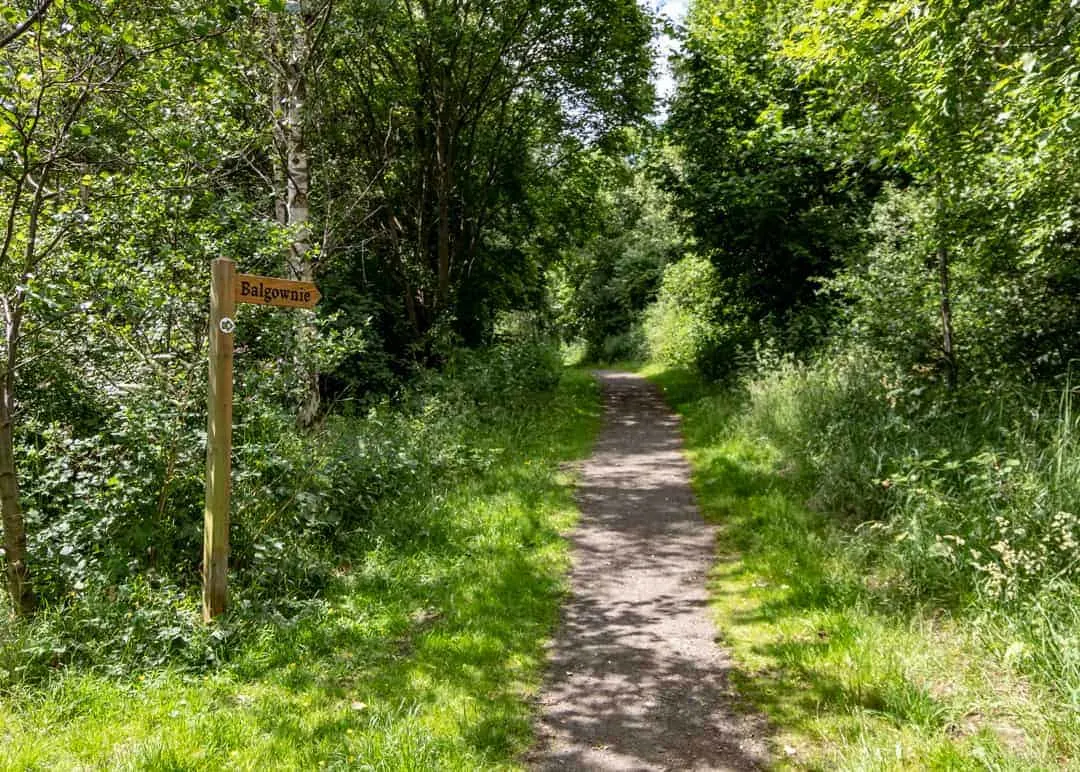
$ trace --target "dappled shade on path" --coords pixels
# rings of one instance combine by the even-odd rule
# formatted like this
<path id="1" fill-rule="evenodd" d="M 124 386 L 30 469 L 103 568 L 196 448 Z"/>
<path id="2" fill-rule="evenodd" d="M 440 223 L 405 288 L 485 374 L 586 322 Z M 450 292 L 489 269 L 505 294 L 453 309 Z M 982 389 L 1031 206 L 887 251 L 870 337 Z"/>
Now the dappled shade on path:
<path id="1" fill-rule="evenodd" d="M 707 606 L 706 576 L 712 562 L 714 533 L 699 516 L 689 484 L 689 469 L 681 451 L 678 423 L 649 382 L 633 374 L 600 372 L 606 403 L 606 424 L 591 459 L 584 466 L 578 497 L 583 519 L 574 536 L 574 564 L 570 578 L 571 590 L 553 648 L 541 702 L 540 741 L 530 760 L 536 769 L 653 770 L 744 770 L 761 768 L 766 762 L 764 720 L 732 708 L 734 697 L 728 681 L 729 658 L 715 642 L 716 631 Z"/>

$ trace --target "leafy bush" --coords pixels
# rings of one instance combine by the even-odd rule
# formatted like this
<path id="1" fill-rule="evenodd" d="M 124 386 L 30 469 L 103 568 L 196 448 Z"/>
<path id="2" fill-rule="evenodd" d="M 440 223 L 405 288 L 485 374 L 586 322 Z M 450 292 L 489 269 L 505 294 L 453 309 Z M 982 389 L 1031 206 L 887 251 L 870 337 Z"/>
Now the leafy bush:
<path id="1" fill-rule="evenodd" d="M 646 310 L 644 328 L 650 356 L 657 361 L 671 365 L 688 367 L 711 379 L 719 379 L 734 371 L 750 342 L 745 315 L 739 314 L 733 306 L 735 296 L 727 293 L 717 270 L 709 260 L 701 256 L 691 255 L 666 267 L 657 301 Z"/>
<path id="2" fill-rule="evenodd" d="M 876 201 L 860 249 L 850 251 L 844 268 L 823 283 L 839 311 L 834 330 L 841 338 L 882 351 L 901 367 L 942 367 L 941 293 L 938 249 L 945 249 L 949 260 L 953 338 L 963 380 L 985 384 L 1038 380 L 1044 384 L 1057 377 L 1080 350 L 1075 332 L 1080 326 L 1080 313 L 1075 302 L 1077 282 L 1074 250 L 1064 243 L 1040 244 L 1026 251 L 1017 239 L 1022 216 L 1000 200 L 992 189 L 972 189 L 944 235 L 936 216 L 932 192 L 924 187 L 886 187 Z"/>
<path id="3" fill-rule="evenodd" d="M 619 334 L 611 335 L 604 339 L 600 352 L 599 361 L 606 362 L 633 361 L 641 359 L 646 355 L 647 346 L 642 325 L 635 324 L 628 330 Z"/>
<path id="4" fill-rule="evenodd" d="M 522 342 L 503 342 L 482 350 L 458 350 L 456 358 L 441 376 L 443 389 L 457 391 L 481 404 L 489 405 L 500 404 L 504 398 L 529 392 L 550 390 L 560 381 L 562 371 L 561 358 L 557 345 L 552 340 L 534 339 Z"/>
<path id="5" fill-rule="evenodd" d="M 1077 392 L 1067 378 L 1060 391 L 1015 387 L 993 395 L 967 390 L 948 395 L 931 368 L 898 369 L 878 350 L 847 346 L 805 364 L 785 356 L 761 362 L 759 373 L 745 377 L 746 407 L 741 419 L 743 433 L 776 450 L 781 475 L 792 479 L 836 535 L 831 547 L 838 562 L 860 567 L 867 590 L 889 608 L 914 604 L 966 612 L 1008 663 L 1038 677 L 1073 712 L 1080 706 L 1080 619 L 1075 610 L 1080 599 L 1080 449 L 1074 403 Z"/>
<path id="6" fill-rule="evenodd" d="M 917 364 L 936 366 L 940 353 L 940 309 L 936 275 L 933 269 L 934 251 L 930 202 L 924 192 L 916 189 L 900 190 L 891 187 L 886 189 L 874 207 L 865 236 L 866 250 L 851 255 L 845 268 L 834 278 L 825 282 L 826 290 L 840 300 L 842 335 L 861 345 L 887 354 L 902 369 Z"/>
<path id="7" fill-rule="evenodd" d="M 682 255 L 687 241 L 669 195 L 658 187 L 657 179 L 663 151 L 655 147 L 643 147 L 632 163 L 606 161 L 598 156 L 592 159 L 598 168 L 591 168 L 580 184 L 591 193 L 588 202 L 577 216 L 587 218 L 587 229 L 580 234 L 580 243 L 565 249 L 549 273 L 553 312 L 565 340 L 580 339 L 587 345 L 587 360 L 610 361 L 638 358 L 642 353 L 638 348 L 640 337 L 635 330 L 640 324 L 644 309 L 655 299 L 665 266 Z"/>
<path id="8" fill-rule="evenodd" d="M 206 668 L 226 657 L 223 641 L 242 637 L 267 624 L 281 624 L 322 610 L 320 597 L 345 558 L 372 543 L 387 542 L 422 551 L 436 544 L 454 524 L 432 520 L 432 509 L 415 503 L 436 500 L 451 482 L 486 469 L 503 449 L 486 445 L 483 438 L 491 425 L 506 422 L 561 379 L 562 366 L 557 346 L 538 338 L 524 342 L 506 341 L 483 350 L 455 352 L 445 371 L 429 373 L 395 399 L 370 407 L 364 416 L 330 415 L 314 433 L 298 430 L 291 411 L 239 388 L 235 416 L 231 569 L 232 611 L 213 629 L 201 625 L 198 562 L 201 552 L 205 451 L 202 406 L 140 392 L 130 405 L 109 418 L 99 435 L 79 439 L 59 423 L 39 427 L 24 445 L 22 462 L 31 472 L 25 494 L 34 527 L 31 551 L 45 610 L 37 619 L 0 626 L 0 688 L 46 677 L 55 668 L 89 664 L 122 674 L 138 667 Z"/>

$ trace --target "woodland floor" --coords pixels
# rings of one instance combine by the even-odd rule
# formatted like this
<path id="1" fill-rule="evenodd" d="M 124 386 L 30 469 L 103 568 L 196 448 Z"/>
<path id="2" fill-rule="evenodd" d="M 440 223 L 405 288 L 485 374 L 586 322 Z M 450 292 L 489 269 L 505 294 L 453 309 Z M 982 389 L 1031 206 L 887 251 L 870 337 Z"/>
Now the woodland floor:
<path id="1" fill-rule="evenodd" d="M 536 770 L 750 770 L 767 765 L 766 721 L 738 706 L 730 680 L 731 658 L 716 642 L 716 627 L 710 613 L 706 583 L 715 555 L 715 531 L 700 516 L 690 485 L 690 470 L 683 454 L 678 419 L 667 407 L 652 384 L 631 373 L 599 372 L 605 403 L 604 427 L 591 458 L 584 464 L 578 495 L 582 518 L 573 538 L 574 552 L 570 591 L 550 655 L 550 664 L 540 700 L 539 742 L 528 761 Z"/>

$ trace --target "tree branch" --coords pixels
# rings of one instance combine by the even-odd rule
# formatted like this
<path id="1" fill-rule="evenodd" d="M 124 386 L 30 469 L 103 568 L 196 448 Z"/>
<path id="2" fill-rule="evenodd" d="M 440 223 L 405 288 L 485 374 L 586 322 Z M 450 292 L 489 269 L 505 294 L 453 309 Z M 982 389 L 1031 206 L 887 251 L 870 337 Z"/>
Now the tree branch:
<path id="1" fill-rule="evenodd" d="M 35 9 L 29 17 L 0 39 L 0 49 L 5 48 L 23 34 L 39 19 L 44 15 L 53 2 L 53 0 L 42 0 L 41 4 Z"/>

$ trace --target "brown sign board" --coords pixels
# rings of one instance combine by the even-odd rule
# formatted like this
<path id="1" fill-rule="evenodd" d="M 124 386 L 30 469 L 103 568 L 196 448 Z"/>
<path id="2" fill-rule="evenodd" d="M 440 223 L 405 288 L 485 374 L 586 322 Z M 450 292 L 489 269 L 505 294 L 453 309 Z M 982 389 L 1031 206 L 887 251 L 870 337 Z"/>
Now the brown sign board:
<path id="1" fill-rule="evenodd" d="M 254 275 L 236 274 L 234 288 L 234 302 L 241 303 L 311 309 L 317 304 L 321 296 L 315 284 L 311 282 L 306 282 Z"/>

